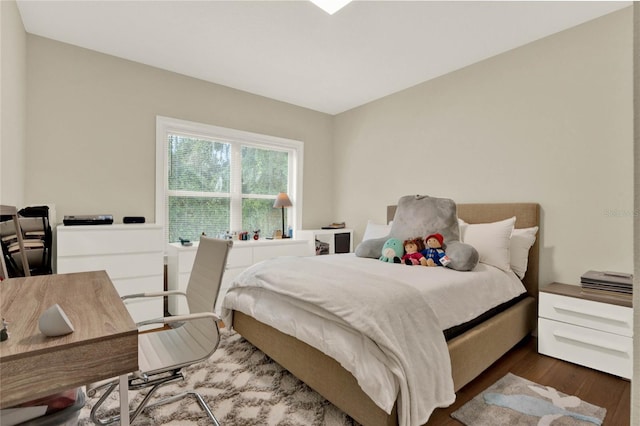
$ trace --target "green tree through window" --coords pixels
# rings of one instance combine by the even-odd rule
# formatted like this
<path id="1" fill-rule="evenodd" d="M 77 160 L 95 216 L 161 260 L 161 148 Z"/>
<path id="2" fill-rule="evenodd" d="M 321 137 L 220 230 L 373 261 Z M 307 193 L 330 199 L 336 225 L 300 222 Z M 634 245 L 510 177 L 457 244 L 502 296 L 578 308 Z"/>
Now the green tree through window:
<path id="1" fill-rule="evenodd" d="M 216 237 L 228 232 L 252 231 L 260 229 L 263 236 L 270 236 L 274 230 L 281 228 L 281 210 L 272 208 L 276 196 L 281 190 L 295 196 L 291 188 L 295 183 L 295 171 L 298 164 L 298 150 L 302 149 L 300 142 L 275 139 L 275 143 L 269 144 L 271 137 L 202 125 L 198 132 L 184 131 L 189 129 L 172 129 L 168 125 L 158 130 L 164 132 L 164 153 L 165 175 L 164 184 L 166 226 L 168 242 L 177 242 L 180 238 L 197 240 L 202 233 Z M 165 119 L 183 124 L 179 120 Z M 233 137 L 235 131 L 240 137 Z M 222 138 L 215 133 L 222 133 Z M 208 134 L 209 127 L 213 130 Z"/>

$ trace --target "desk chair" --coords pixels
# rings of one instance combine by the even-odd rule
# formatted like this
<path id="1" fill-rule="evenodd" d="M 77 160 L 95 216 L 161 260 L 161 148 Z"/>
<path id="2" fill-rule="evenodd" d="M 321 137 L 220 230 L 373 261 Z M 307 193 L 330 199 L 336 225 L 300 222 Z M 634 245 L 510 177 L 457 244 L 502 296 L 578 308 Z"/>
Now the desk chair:
<path id="1" fill-rule="evenodd" d="M 129 390 L 136 390 L 151 387 L 137 408 L 130 413 L 130 421 L 133 422 L 139 413 L 148 408 L 178 400 L 186 396 L 194 396 L 215 426 L 220 426 L 217 420 L 201 395 L 191 390 L 148 405 L 149 400 L 159 387 L 184 379 L 181 368 L 206 360 L 217 350 L 220 338 L 218 326 L 219 317 L 213 312 L 226 264 L 227 255 L 232 245 L 231 241 L 209 238 L 203 236 L 200 240 L 186 292 L 172 291 L 138 294 L 122 297 L 125 301 L 132 298 L 169 296 L 174 297 L 186 297 L 190 314 L 162 318 L 140 322 L 138 326 L 153 324 L 173 324 L 172 328 L 140 334 L 138 338 L 138 354 L 139 370 L 129 376 Z M 91 419 L 94 423 L 105 425 L 118 421 L 120 416 L 103 419 L 98 418 L 97 410 L 118 385 L 118 379 L 87 386 L 87 395 L 94 396 L 99 389 L 106 388 L 106 392 L 100 398 L 91 411 Z"/>

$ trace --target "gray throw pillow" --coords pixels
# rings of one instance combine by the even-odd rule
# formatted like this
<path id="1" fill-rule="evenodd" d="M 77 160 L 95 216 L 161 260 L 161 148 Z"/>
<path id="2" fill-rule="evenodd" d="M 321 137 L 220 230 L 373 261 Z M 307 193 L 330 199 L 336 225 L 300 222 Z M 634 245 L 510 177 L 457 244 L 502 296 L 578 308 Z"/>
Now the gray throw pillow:
<path id="1" fill-rule="evenodd" d="M 451 262 L 448 266 L 453 269 L 463 271 L 470 271 L 477 265 L 479 257 L 477 250 L 471 246 L 460 242 L 456 205 L 454 201 L 450 199 L 432 197 L 424 195 L 411 195 L 401 197 L 398 203 L 392 226 L 388 236 L 376 239 L 367 240 L 358 245 L 355 252 L 358 257 L 379 258 L 382 247 L 388 238 L 397 238 L 403 240 L 410 238 L 419 237 L 423 238 L 432 233 L 439 233 L 443 235 L 445 251 Z"/>

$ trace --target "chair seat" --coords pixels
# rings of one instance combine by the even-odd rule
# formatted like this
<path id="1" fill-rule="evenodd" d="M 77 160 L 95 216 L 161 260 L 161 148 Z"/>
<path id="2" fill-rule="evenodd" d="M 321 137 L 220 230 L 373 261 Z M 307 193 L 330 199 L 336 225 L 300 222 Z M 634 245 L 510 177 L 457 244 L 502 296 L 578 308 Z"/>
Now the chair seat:
<path id="1" fill-rule="evenodd" d="M 161 371 L 166 371 L 173 367 L 177 368 L 194 363 L 194 361 L 207 359 L 213 352 L 217 346 L 219 338 L 212 319 L 202 319 L 176 328 L 155 332 L 143 333 L 138 336 L 138 359 L 140 372 L 151 374 Z M 193 326 L 197 321 L 199 326 Z"/>

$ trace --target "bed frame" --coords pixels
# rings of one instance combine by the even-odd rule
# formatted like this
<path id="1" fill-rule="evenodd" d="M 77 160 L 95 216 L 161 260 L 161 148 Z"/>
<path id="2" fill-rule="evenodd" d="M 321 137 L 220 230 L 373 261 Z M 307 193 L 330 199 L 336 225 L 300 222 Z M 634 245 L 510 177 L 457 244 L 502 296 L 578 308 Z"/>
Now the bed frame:
<path id="1" fill-rule="evenodd" d="M 246 339 L 278 363 L 361 424 L 369 426 L 392 426 L 398 424 L 396 406 L 390 415 L 381 409 L 361 390 L 355 378 L 336 361 L 318 350 L 243 313 L 235 311 L 233 317 L 233 328 Z M 513 306 L 462 334 L 448 341 L 454 386 L 456 392 L 480 374 L 532 331 L 535 327 L 537 314 L 539 248 L 539 235 L 529 253 L 528 269 L 523 281 L 529 296 Z M 540 226 L 540 206 L 535 203 L 504 203 L 500 204 L 457 204 L 458 217 L 469 223 L 483 223 L 501 220 L 516 216 L 516 228 Z M 395 206 L 387 206 L 387 220 L 392 220 L 395 213 Z"/>

